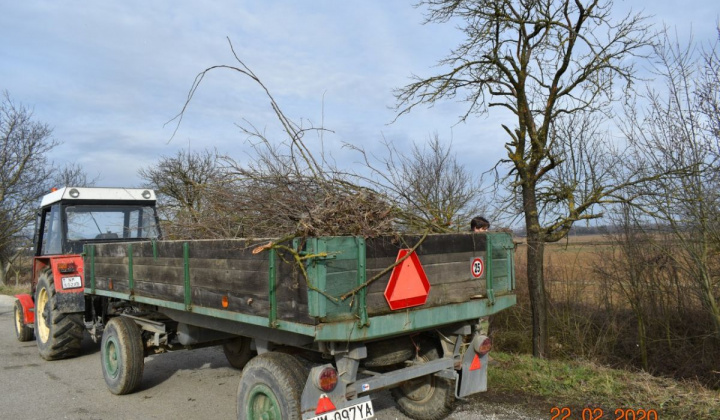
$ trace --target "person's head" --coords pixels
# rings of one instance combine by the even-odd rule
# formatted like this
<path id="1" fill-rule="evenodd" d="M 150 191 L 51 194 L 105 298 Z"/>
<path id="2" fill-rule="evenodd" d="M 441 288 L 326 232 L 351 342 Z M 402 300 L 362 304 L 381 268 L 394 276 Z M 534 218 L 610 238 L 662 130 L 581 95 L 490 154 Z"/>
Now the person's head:
<path id="1" fill-rule="evenodd" d="M 475 217 L 471 220 L 471 231 L 474 232 L 487 232 L 490 226 L 490 222 L 488 220 L 483 217 L 479 216 Z"/>

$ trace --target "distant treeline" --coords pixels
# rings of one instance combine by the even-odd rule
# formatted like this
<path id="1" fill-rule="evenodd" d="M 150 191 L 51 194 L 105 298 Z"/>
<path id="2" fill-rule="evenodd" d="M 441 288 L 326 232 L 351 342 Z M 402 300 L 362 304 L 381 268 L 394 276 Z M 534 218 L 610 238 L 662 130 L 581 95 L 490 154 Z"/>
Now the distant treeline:
<path id="1" fill-rule="evenodd" d="M 601 225 L 597 226 L 573 226 L 568 233 L 569 236 L 594 235 L 602 235 L 623 233 L 624 229 L 622 226 L 606 225 Z M 673 231 L 672 227 L 666 225 L 652 224 L 638 225 L 634 230 L 638 232 L 653 233 L 668 233 Z M 516 227 L 510 231 L 516 236 L 521 237 L 525 237 L 526 233 L 525 229 Z"/>

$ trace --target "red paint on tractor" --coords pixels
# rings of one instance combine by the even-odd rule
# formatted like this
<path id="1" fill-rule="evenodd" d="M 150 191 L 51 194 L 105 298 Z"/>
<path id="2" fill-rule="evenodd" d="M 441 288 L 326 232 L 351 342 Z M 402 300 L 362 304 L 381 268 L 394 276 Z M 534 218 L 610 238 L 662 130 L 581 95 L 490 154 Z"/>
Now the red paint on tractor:
<path id="1" fill-rule="evenodd" d="M 15 296 L 19 301 L 23 309 L 24 324 L 29 325 L 34 324 L 35 318 L 34 308 L 35 308 L 34 302 L 31 296 L 27 294 L 19 294 Z"/>

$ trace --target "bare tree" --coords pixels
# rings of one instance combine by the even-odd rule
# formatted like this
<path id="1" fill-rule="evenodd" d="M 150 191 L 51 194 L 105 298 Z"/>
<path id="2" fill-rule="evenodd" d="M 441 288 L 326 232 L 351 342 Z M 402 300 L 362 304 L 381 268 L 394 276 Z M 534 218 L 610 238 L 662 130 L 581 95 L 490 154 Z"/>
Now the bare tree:
<path id="1" fill-rule="evenodd" d="M 400 210 L 397 221 L 402 229 L 416 232 L 420 231 L 445 232 L 461 229 L 467 230 L 469 221 L 473 216 L 487 211 L 478 198 L 480 194 L 480 183 L 457 159 L 451 152 L 451 144 L 444 144 L 436 132 L 423 147 L 414 142 L 409 154 L 401 152 L 391 143 L 385 142 L 386 156 L 375 159 L 359 146 L 349 146 L 361 153 L 364 159 L 364 164 L 371 172 L 371 177 L 366 179 L 377 191 L 382 191 L 384 196 Z"/>
<path id="2" fill-rule="evenodd" d="M 217 152 L 206 149 L 202 151 L 180 151 L 174 156 L 162 156 L 156 165 L 140 169 L 137 173 L 149 186 L 157 191 L 159 202 L 159 209 L 165 226 L 165 234 L 172 238 L 196 238 L 229 237 L 235 236 L 232 231 L 228 231 L 228 225 L 233 217 L 226 207 L 226 200 L 232 196 L 230 176 L 227 170 L 222 164 Z"/>
<path id="3" fill-rule="evenodd" d="M 57 187 L 67 186 L 86 187 L 91 187 L 95 186 L 99 178 L 97 177 L 91 178 L 79 164 L 72 163 L 67 165 L 55 173 L 52 182 Z"/>
<path id="4" fill-rule="evenodd" d="M 679 247 L 668 255 L 693 281 L 693 291 L 715 324 L 715 335 L 720 338 L 720 268 L 717 263 L 720 252 L 720 141 L 720 57 L 717 44 L 701 52 L 697 51 L 693 43 L 683 46 L 668 35 L 666 30 L 657 48 L 657 63 L 655 68 L 661 88 L 649 86 L 646 94 L 649 104 L 644 112 L 633 105 L 628 111 L 626 130 L 629 139 L 639 145 L 636 149 L 644 154 L 639 158 L 649 162 L 648 171 L 655 171 L 671 167 L 686 168 L 682 176 L 659 178 L 649 184 L 654 194 L 644 196 L 639 202 L 647 217 L 657 223 L 669 226 Z M 631 190 L 630 195 L 641 195 L 635 190 Z"/>
<path id="5" fill-rule="evenodd" d="M 0 101 L 0 250 L 0 285 L 5 283 L 6 275 L 12 263 L 27 245 L 27 238 L 33 235 L 27 230 L 34 220 L 37 201 L 46 192 L 47 180 L 51 178 L 53 173 L 52 165 L 47 161 L 46 154 L 58 144 L 51 136 L 52 131 L 48 125 L 34 120 L 32 110 L 20 104 L 14 103 L 8 92 L 4 92 Z"/>
<path id="6" fill-rule="evenodd" d="M 609 106 L 615 99 L 617 80 L 630 85 L 634 77 L 633 59 L 651 42 L 645 18 L 638 14 L 629 14 L 618 19 L 611 17 L 613 1 L 595 0 L 528 1 L 500 0 L 481 2 L 466 0 L 428 0 L 420 3 L 428 7 L 427 22 L 460 22 L 466 39 L 439 63 L 449 70 L 435 76 L 417 79 L 397 92 L 399 115 L 409 112 L 417 105 L 458 98 L 468 104 L 461 119 L 496 108 L 510 113 L 515 119 L 515 126 L 502 125 L 508 136 L 506 144 L 508 173 L 515 196 L 521 201 L 527 235 L 527 271 L 533 318 L 533 354 L 546 357 L 548 332 L 543 271 L 544 243 L 561 240 L 576 221 L 600 217 L 594 207 L 619 189 L 608 180 L 594 175 L 588 183 L 560 185 L 558 190 L 547 181 L 552 173 L 568 164 L 569 154 L 559 154 L 561 135 L 552 125 L 561 117 L 582 113 L 609 112 Z M 555 212 L 544 214 L 547 205 L 554 205 Z M 584 138 L 583 142 L 595 142 L 596 138 Z M 599 170 L 598 175 L 612 173 Z"/>

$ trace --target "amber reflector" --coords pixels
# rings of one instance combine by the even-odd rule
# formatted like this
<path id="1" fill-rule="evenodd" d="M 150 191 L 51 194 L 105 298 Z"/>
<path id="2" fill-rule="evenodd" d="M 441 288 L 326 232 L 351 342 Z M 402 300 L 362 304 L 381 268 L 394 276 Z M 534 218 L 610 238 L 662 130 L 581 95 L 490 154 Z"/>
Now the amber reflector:
<path id="1" fill-rule="evenodd" d="M 222 306 L 223 308 L 227 308 L 229 304 L 228 298 L 227 296 L 223 296 L 222 299 Z"/>

